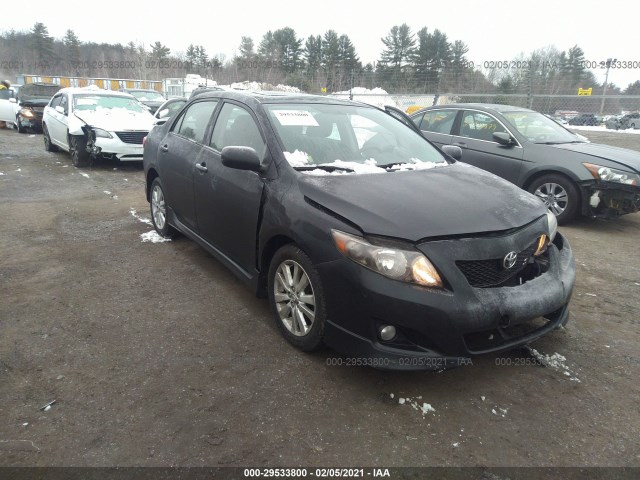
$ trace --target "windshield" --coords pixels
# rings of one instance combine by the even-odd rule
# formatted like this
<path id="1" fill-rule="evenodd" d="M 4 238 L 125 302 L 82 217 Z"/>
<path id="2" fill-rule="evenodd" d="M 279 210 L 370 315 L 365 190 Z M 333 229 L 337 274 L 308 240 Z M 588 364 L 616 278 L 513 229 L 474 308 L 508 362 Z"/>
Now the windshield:
<path id="1" fill-rule="evenodd" d="M 160 93 L 153 91 L 131 91 L 127 93 L 129 93 L 141 101 L 164 101 L 165 99 Z"/>
<path id="2" fill-rule="evenodd" d="M 501 113 L 517 130 L 522 135 L 532 142 L 537 143 L 558 144 L 562 143 L 583 142 L 578 137 L 554 121 L 542 114 L 537 112 L 521 111 L 514 111 Z"/>
<path id="3" fill-rule="evenodd" d="M 135 112 L 146 112 L 147 110 L 144 106 L 134 99 L 124 96 L 85 94 L 81 95 L 75 95 L 73 101 L 74 110 L 79 111 L 93 111 L 107 109 L 124 109 Z"/>
<path id="4" fill-rule="evenodd" d="M 278 104 L 266 106 L 271 121 L 284 147 L 286 158 L 293 167 L 307 173 L 320 175 L 330 173 L 383 173 L 389 171 L 422 169 L 448 165 L 442 154 L 418 134 L 389 115 L 375 108 L 344 105 L 300 104 Z"/>

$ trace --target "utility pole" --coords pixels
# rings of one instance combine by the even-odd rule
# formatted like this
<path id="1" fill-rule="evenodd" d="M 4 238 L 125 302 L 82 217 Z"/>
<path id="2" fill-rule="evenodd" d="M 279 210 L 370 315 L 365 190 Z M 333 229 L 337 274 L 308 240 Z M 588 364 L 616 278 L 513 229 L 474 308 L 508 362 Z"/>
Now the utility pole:
<path id="1" fill-rule="evenodd" d="M 607 67 L 606 71 L 602 97 L 599 115 L 602 116 L 603 114 L 605 102 L 605 98 L 608 82 L 608 76 L 610 68 L 612 63 L 616 63 L 617 59 L 608 58 L 606 62 L 606 67 Z"/>

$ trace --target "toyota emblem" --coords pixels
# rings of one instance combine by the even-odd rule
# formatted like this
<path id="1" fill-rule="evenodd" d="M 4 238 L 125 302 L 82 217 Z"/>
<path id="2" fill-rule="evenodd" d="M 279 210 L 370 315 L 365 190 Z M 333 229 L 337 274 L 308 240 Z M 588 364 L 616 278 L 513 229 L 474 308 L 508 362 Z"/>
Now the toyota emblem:
<path id="1" fill-rule="evenodd" d="M 517 254 L 515 251 L 511 251 L 504 257 L 503 262 L 503 267 L 508 270 L 509 269 L 513 268 L 516 263 L 517 259 Z"/>

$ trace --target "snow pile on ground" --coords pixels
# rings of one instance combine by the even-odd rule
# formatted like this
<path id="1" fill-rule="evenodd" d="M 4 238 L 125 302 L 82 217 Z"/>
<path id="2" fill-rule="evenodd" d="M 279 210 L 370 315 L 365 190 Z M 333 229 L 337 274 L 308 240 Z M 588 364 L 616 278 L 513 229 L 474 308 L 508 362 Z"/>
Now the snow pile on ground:
<path id="1" fill-rule="evenodd" d="M 545 366 L 561 372 L 571 380 L 576 382 L 581 383 L 581 382 L 569 368 L 565 363 L 566 359 L 567 358 L 557 352 L 551 355 L 542 354 L 535 349 L 531 348 L 530 351 L 533 356 L 543 365 Z"/>
<path id="2" fill-rule="evenodd" d="M 601 126 L 587 126 L 567 125 L 563 125 L 567 128 L 571 130 L 576 130 L 591 131 L 604 132 L 618 134 L 640 134 L 640 129 L 635 129 L 629 128 L 622 130 L 608 129 L 604 126 L 600 125 Z"/>
<path id="3" fill-rule="evenodd" d="M 91 177 L 87 174 L 83 172 L 80 172 L 80 175 L 86 178 L 90 179 Z"/>
<path id="4" fill-rule="evenodd" d="M 494 415 L 500 416 L 504 418 L 507 415 L 508 409 L 502 408 L 497 406 L 491 410 Z"/>
<path id="5" fill-rule="evenodd" d="M 143 242 L 160 243 L 167 242 L 171 241 L 171 239 L 160 236 L 155 230 L 151 230 L 151 231 L 141 234 L 140 237 L 142 241 Z"/>
<path id="6" fill-rule="evenodd" d="M 369 104 L 381 108 L 388 105 L 400 108 L 400 107 L 392 96 L 385 90 L 378 87 L 371 89 L 363 87 L 355 87 L 350 91 L 333 92 L 330 96 L 334 96 L 348 99 L 350 95 L 353 95 L 353 100 L 356 101 Z"/>
<path id="7" fill-rule="evenodd" d="M 301 92 L 299 88 L 293 86 L 278 84 L 279 85 L 274 85 L 267 83 L 258 82 L 252 81 L 245 81 L 243 82 L 237 82 L 230 85 L 222 85 L 220 87 L 235 90 L 244 90 L 256 92 L 263 91 L 274 91 L 294 93 L 299 93 Z"/>

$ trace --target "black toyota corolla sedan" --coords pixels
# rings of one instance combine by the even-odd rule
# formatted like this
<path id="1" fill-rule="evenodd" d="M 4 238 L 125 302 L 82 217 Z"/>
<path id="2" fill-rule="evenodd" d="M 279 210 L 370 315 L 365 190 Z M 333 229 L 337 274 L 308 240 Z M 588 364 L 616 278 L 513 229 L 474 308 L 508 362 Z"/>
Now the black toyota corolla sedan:
<path id="1" fill-rule="evenodd" d="M 561 224 L 567 223 L 579 215 L 598 217 L 612 217 L 640 211 L 640 152 L 606 145 L 593 144 L 540 113 L 517 106 L 481 104 L 453 104 L 425 108 L 410 116 L 426 138 L 438 145 L 454 145 L 462 148 L 462 161 L 498 175 L 541 198 Z"/>
<path id="2" fill-rule="evenodd" d="M 491 174 L 457 161 L 385 111 L 363 104 L 318 96 L 220 91 L 196 96 L 165 124 L 154 128 L 144 142 L 146 193 L 155 227 L 160 236 L 171 237 L 180 232 L 197 242 L 248 284 L 257 295 L 269 297 L 277 326 L 287 341 L 307 352 L 325 344 L 348 355 L 353 363 L 387 369 L 433 369 L 459 365 L 475 355 L 509 349 L 532 341 L 566 323 L 575 277 L 574 259 L 568 242 L 557 230 L 556 220 L 540 199 Z M 459 149 L 444 149 L 455 156 Z"/>

